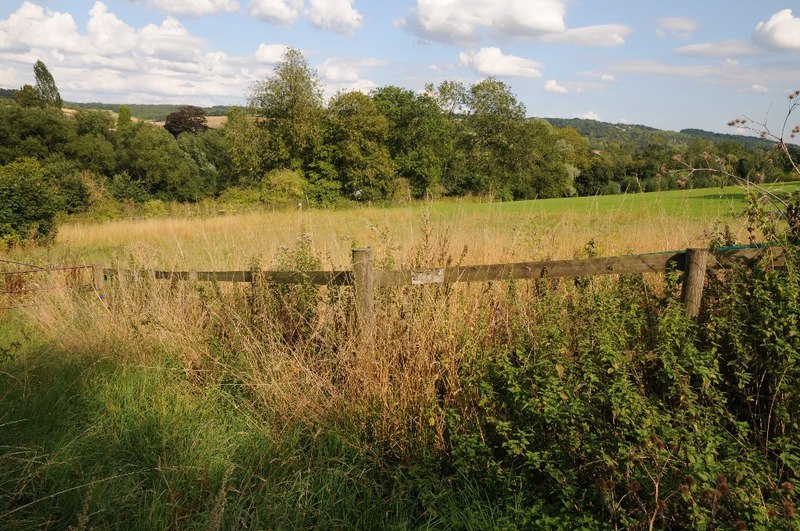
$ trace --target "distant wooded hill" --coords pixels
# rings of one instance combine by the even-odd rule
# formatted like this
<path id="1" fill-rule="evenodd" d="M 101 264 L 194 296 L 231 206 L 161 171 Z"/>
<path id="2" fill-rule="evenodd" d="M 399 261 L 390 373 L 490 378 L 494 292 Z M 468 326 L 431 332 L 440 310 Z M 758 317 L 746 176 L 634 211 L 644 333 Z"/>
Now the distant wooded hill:
<path id="1" fill-rule="evenodd" d="M 593 120 L 575 118 L 571 119 L 551 118 L 545 118 L 548 122 L 557 127 L 571 127 L 577 130 L 580 134 L 588 139 L 592 148 L 599 148 L 610 143 L 625 144 L 633 144 L 641 147 L 657 139 L 659 143 L 675 146 L 685 146 L 695 139 L 701 139 L 717 143 L 730 141 L 742 144 L 749 149 L 770 147 L 773 143 L 756 137 L 741 135 L 716 133 L 698 129 L 687 128 L 679 132 L 663 130 L 636 124 L 615 124 Z"/>
<path id="2" fill-rule="evenodd" d="M 145 120 L 160 122 L 165 120 L 168 115 L 179 110 L 183 105 L 143 104 L 110 104 L 94 102 L 85 103 L 65 102 L 65 106 L 70 108 L 83 109 L 108 110 L 108 111 L 117 112 L 121 106 L 127 106 L 133 117 Z M 223 116 L 230 110 L 231 106 L 202 107 L 207 116 Z"/>
<path id="3" fill-rule="evenodd" d="M 84 103 L 72 102 L 64 101 L 64 107 L 75 109 L 82 109 L 105 110 L 117 113 L 121 106 L 127 106 L 131 113 L 131 116 L 139 119 L 159 122 L 163 122 L 168 115 L 180 109 L 184 105 L 152 104 L 132 104 L 92 102 Z M 225 116 L 232 106 L 213 106 L 203 108 L 207 116 Z M 0 100 L 12 100 L 17 91 L 16 89 L 10 89 L 0 88 Z"/>

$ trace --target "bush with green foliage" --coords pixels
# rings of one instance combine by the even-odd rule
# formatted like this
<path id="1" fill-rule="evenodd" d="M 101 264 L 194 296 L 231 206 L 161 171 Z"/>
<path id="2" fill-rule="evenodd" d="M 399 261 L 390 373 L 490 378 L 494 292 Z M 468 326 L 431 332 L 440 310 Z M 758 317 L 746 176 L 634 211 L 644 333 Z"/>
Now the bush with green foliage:
<path id="1" fill-rule="evenodd" d="M 292 206 L 305 201 L 305 193 L 308 188 L 308 182 L 305 180 L 300 172 L 293 170 L 273 170 L 265 175 L 262 181 L 260 189 L 261 194 L 260 199 L 263 203 L 274 206 Z"/>
<path id="2" fill-rule="evenodd" d="M 449 457 L 445 460 L 459 481 L 469 479 L 487 487 L 487 497 L 503 500 L 505 518 L 510 526 L 529 528 L 745 528 L 795 529 L 800 520 L 793 510 L 798 501 L 793 486 L 800 478 L 800 425 L 794 415 L 800 405 L 800 273 L 795 266 L 778 270 L 765 261 L 752 268 L 738 268 L 719 276 L 699 324 L 686 319 L 672 288 L 664 298 L 656 298 L 636 279 L 578 281 L 571 295 L 549 292 L 521 304 L 525 310 L 509 321 L 486 310 L 487 335 L 481 339 L 463 338 L 468 357 L 461 369 L 461 404 L 448 411 Z"/>
<path id="3" fill-rule="evenodd" d="M 55 216 L 58 210 L 58 200 L 52 187 L 45 178 L 44 168 L 35 159 L 19 159 L 21 160 L 0 167 L 0 241 L 6 244 L 16 244 L 28 241 L 41 242 L 50 241 L 56 234 Z"/>

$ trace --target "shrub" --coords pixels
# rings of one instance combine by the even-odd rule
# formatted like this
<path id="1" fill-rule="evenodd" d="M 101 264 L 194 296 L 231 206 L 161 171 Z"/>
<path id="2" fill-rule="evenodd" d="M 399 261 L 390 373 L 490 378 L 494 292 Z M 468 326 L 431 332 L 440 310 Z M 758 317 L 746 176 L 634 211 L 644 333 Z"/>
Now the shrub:
<path id="1" fill-rule="evenodd" d="M 269 172 L 264 176 L 261 186 L 261 194 L 260 198 L 263 203 L 276 206 L 294 205 L 304 200 L 308 184 L 299 171 L 283 169 Z"/>
<path id="2" fill-rule="evenodd" d="M 0 167 L 0 239 L 7 244 L 24 242 L 26 240 L 32 240 L 38 243 L 47 242 L 53 239 L 56 233 L 55 217 L 58 209 L 58 201 L 53 189 L 44 178 L 44 169 L 35 159 L 22 159 L 16 162 Z"/>

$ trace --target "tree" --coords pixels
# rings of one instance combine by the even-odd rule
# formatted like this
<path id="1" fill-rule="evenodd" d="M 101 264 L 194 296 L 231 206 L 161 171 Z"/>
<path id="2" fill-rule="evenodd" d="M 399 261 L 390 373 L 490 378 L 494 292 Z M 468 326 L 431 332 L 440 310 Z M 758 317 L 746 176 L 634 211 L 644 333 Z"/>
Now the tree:
<path id="1" fill-rule="evenodd" d="M 265 143 L 266 128 L 260 128 L 251 117 L 241 107 L 234 107 L 227 113 L 227 121 L 224 127 L 224 136 L 226 140 L 228 156 L 230 160 L 233 172 L 240 184 L 255 184 L 263 174 Z"/>
<path id="2" fill-rule="evenodd" d="M 517 177 L 513 174 L 519 169 L 519 157 L 525 146 L 521 143 L 522 127 L 525 117 L 525 108 L 504 82 L 492 78 L 488 78 L 470 87 L 468 97 L 468 114 L 465 118 L 466 135 L 461 141 L 469 154 L 470 168 L 465 185 L 468 190 L 481 193 L 489 192 L 505 199 L 510 199 L 510 183 Z"/>
<path id="3" fill-rule="evenodd" d="M 118 131 L 122 130 L 131 126 L 132 122 L 130 108 L 126 106 L 120 106 L 118 110 L 117 121 L 117 129 Z"/>
<path id="4" fill-rule="evenodd" d="M 56 232 L 55 217 L 58 207 L 54 191 L 44 178 L 44 171 L 39 162 L 34 159 L 27 158 L 18 160 L 10 164 L 0 167 L 0 240 L 6 244 L 21 243 L 28 239 L 44 243 L 52 239 Z"/>
<path id="5" fill-rule="evenodd" d="M 13 101 L 23 107 L 43 107 L 44 103 L 40 98 L 38 93 L 32 85 L 26 84 L 14 94 Z"/>
<path id="6" fill-rule="evenodd" d="M 121 175 L 127 174 L 132 183 L 137 183 L 153 197 L 164 200 L 195 201 L 213 193 L 213 183 L 203 182 L 199 169 L 192 157 L 181 149 L 175 138 L 162 128 L 153 126 L 143 121 L 132 126 L 120 136 L 120 145 L 117 151 L 118 155 L 117 173 Z"/>
<path id="7" fill-rule="evenodd" d="M 392 86 L 387 86 L 372 91 L 372 98 L 381 114 L 388 119 L 388 135 L 386 143 L 399 176 L 408 180 L 415 197 L 436 196 L 443 192 L 442 180 L 453 146 L 452 138 L 453 124 L 442 112 L 436 100 L 430 94 L 418 94 L 410 90 Z"/>
<path id="8" fill-rule="evenodd" d="M 272 76 L 255 86 L 250 98 L 250 103 L 261 118 L 260 126 L 266 129 L 270 140 L 270 153 L 268 157 L 274 166 L 299 169 L 305 166 L 313 160 L 312 154 L 320 139 L 322 131 L 320 126 L 324 114 L 321 82 L 300 51 L 289 47 L 275 68 Z"/>
<path id="9" fill-rule="evenodd" d="M 36 90 L 40 98 L 46 105 L 55 107 L 60 109 L 63 105 L 63 102 L 53 77 L 45 65 L 41 60 L 37 60 L 33 67 L 36 84 Z"/>
<path id="10" fill-rule="evenodd" d="M 204 109 L 194 106 L 183 106 L 177 111 L 169 114 L 166 118 L 164 127 L 168 131 L 175 137 L 185 132 L 194 133 L 201 133 L 208 130 L 206 115 Z"/>
<path id="11" fill-rule="evenodd" d="M 395 171 L 388 150 L 385 144 L 389 128 L 387 119 L 379 112 L 375 103 L 370 97 L 360 92 L 344 92 L 336 95 L 329 103 L 325 152 L 322 158 L 328 160 L 336 169 L 344 189 L 356 199 L 365 200 L 384 198 L 391 195 Z"/>

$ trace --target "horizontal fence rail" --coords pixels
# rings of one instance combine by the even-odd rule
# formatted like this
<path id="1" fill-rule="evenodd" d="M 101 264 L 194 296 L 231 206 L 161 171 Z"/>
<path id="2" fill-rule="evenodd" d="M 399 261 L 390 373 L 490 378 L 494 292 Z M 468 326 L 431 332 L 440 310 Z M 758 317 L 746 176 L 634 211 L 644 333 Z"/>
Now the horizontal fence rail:
<path id="1" fill-rule="evenodd" d="M 27 280 L 38 275 L 64 272 L 64 287 L 80 283 L 78 275 L 81 270 L 91 270 L 93 285 L 101 293 L 104 283 L 124 276 L 177 281 L 250 283 L 256 281 L 278 284 L 298 284 L 324 286 L 353 286 L 356 302 L 356 317 L 360 327 L 368 333 L 375 323 L 374 289 L 420 285 L 451 284 L 462 282 L 484 282 L 554 278 L 575 278 L 588 276 L 662 273 L 681 270 L 684 274 L 682 297 L 688 317 L 695 317 L 699 314 L 706 271 L 725 268 L 757 259 L 768 250 L 776 266 L 785 265 L 786 257 L 783 248 L 757 245 L 729 247 L 714 250 L 698 249 L 573 260 L 555 260 L 388 271 L 374 270 L 373 249 L 352 249 L 352 270 L 330 271 L 187 271 L 133 270 L 106 268 L 97 265 L 30 268 L 14 271 L 0 271 L 0 295 L 18 297 L 26 294 L 54 289 L 52 285 L 45 285 Z"/>
<path id="2" fill-rule="evenodd" d="M 696 318 L 700 309 L 706 270 L 724 269 L 738 263 L 744 263 L 759 258 L 768 247 L 777 266 L 785 265 L 785 254 L 783 248 L 757 245 L 730 247 L 715 250 L 697 249 L 587 259 L 523 262 L 500 264 L 459 266 L 440 268 L 382 271 L 374 269 L 373 249 L 352 249 L 353 270 L 339 271 L 180 271 L 128 270 L 94 267 L 94 283 L 99 286 L 104 280 L 112 280 L 122 275 L 148 277 L 157 280 L 185 281 L 235 282 L 246 283 L 256 280 L 278 284 L 300 284 L 326 286 L 353 286 L 356 300 L 356 315 L 361 329 L 370 333 L 375 321 L 374 302 L 374 288 L 380 288 L 467 282 L 484 282 L 518 280 L 534 280 L 546 278 L 575 278 L 588 276 L 663 273 L 670 271 L 684 271 L 683 298 L 687 316 Z"/>
<path id="3" fill-rule="evenodd" d="M 5 271 L 0 271 L 0 310 L 8 310 L 16 308 L 36 306 L 30 302 L 36 295 L 45 292 L 60 291 L 70 289 L 84 289 L 87 285 L 85 274 L 90 271 L 94 278 L 94 283 L 97 284 L 97 278 L 99 274 L 98 267 L 90 265 L 56 266 L 39 267 L 0 259 L 0 263 L 22 266 L 24 269 Z"/>
<path id="4" fill-rule="evenodd" d="M 574 278 L 586 276 L 662 273 L 670 270 L 685 271 L 687 251 L 671 251 L 655 253 L 571 260 L 542 261 L 499 264 L 458 266 L 443 268 L 417 269 L 390 271 L 374 271 L 374 288 L 432 284 L 449 284 L 461 282 L 482 282 L 512 280 L 534 280 L 544 278 Z M 122 274 L 149 276 L 158 280 L 171 280 L 250 283 L 256 275 L 260 280 L 280 284 L 302 284 L 352 286 L 354 282 L 353 270 L 329 271 L 191 271 L 130 270 L 103 268 L 103 278 L 111 280 Z M 710 258 L 707 269 L 719 269 L 758 258 L 763 252 L 763 246 L 709 250 Z M 786 263 L 780 248 L 774 248 L 777 266 Z"/>

